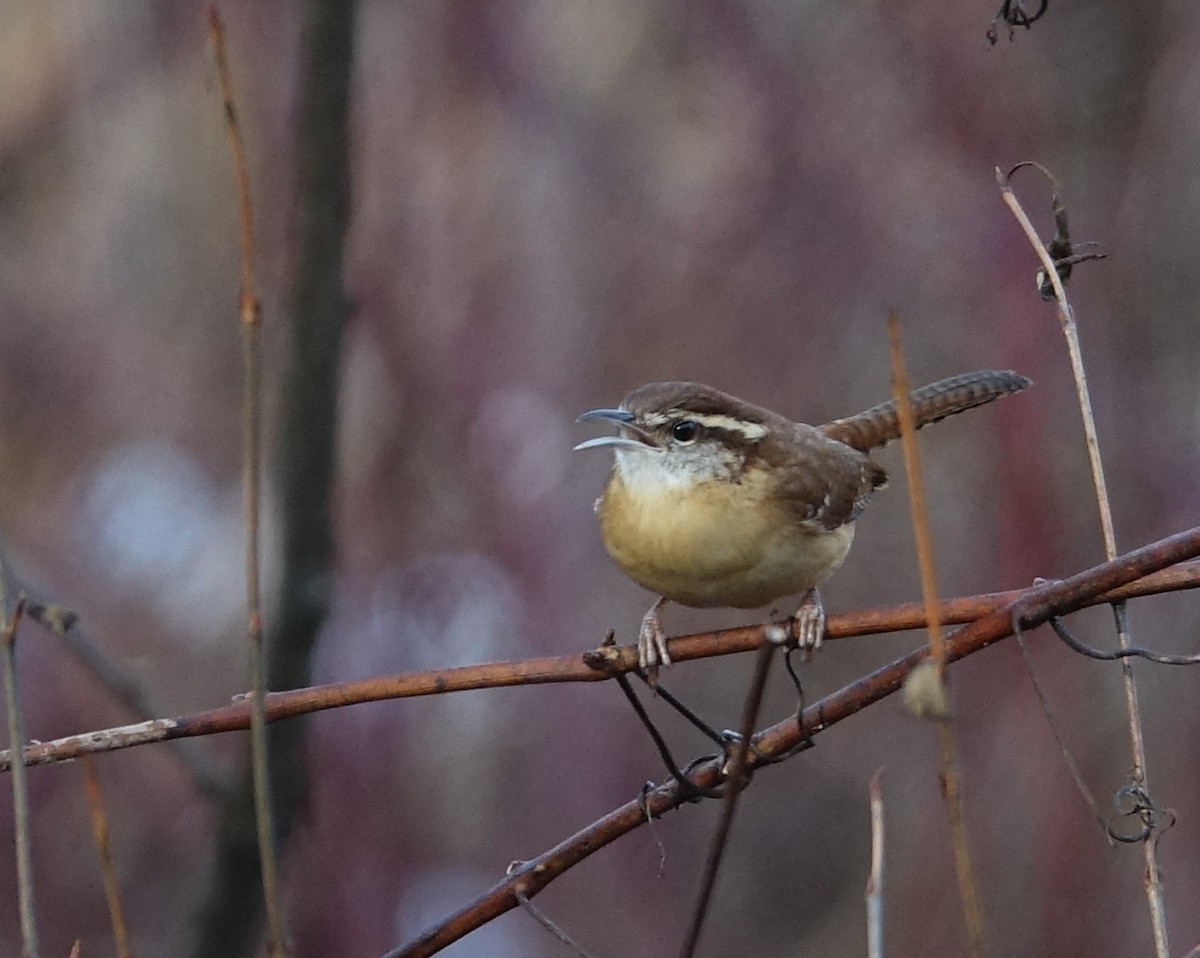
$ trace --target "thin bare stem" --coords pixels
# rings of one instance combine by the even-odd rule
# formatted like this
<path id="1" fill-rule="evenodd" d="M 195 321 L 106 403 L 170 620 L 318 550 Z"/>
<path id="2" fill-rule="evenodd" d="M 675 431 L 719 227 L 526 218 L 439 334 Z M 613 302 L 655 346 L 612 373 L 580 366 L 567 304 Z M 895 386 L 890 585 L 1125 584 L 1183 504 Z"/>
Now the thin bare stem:
<path id="1" fill-rule="evenodd" d="M 290 352 L 282 380 L 277 454 L 281 536 L 279 590 L 267 650 L 266 680 L 280 688 L 297 688 L 310 683 L 313 647 L 327 615 L 334 575 L 334 538 L 331 517 L 331 500 L 336 460 L 341 338 L 350 311 L 343 282 L 346 239 L 350 213 L 350 120 L 357 9 L 356 0 L 305 0 L 297 5 L 299 20 L 293 174 L 293 261 L 287 298 Z M 211 872 L 191 958 L 222 958 L 247 951 L 261 919 L 263 869 L 246 868 L 264 835 L 254 805 L 262 803 L 261 790 L 244 781 L 223 808 L 216 859 Z M 305 723 L 288 723 L 271 731 L 270 743 L 275 841 L 282 845 L 293 830 L 304 804 L 308 782 Z"/>
<path id="2" fill-rule="evenodd" d="M 883 958 L 884 952 L 883 922 L 884 902 L 883 892 L 884 870 L 884 829 L 882 779 L 882 768 L 875 772 L 870 781 L 869 790 L 871 832 L 871 865 L 865 893 L 867 921 L 868 958 Z"/>
<path id="3" fill-rule="evenodd" d="M 909 496 L 909 502 L 917 548 L 922 597 L 925 606 L 931 657 L 940 669 L 944 663 L 945 651 L 941 625 L 936 613 L 938 597 L 936 573 L 928 529 L 928 518 L 920 459 L 915 440 L 916 427 L 909 397 L 910 387 L 904 360 L 899 318 L 893 311 L 888 318 L 887 327 L 889 337 L 894 399 L 897 407 Z"/>
<path id="4" fill-rule="evenodd" d="M 1081 796 L 1099 825 L 1107 832 L 1108 824 L 1085 781 L 1081 770 L 1066 742 L 1051 702 L 1043 689 L 1032 653 L 1022 631 L 1018 629 L 1016 637 L 1031 683 L 1052 732 L 1055 737 L 1069 772 L 1072 777 Z"/>
<path id="5" fill-rule="evenodd" d="M 765 638 L 759 647 L 751 687 L 747 694 L 737 740 L 728 767 L 727 783 L 722 801 L 721 815 L 712 839 L 700 882 L 700 888 L 689 929 L 680 953 L 682 958 L 692 958 L 698 945 L 699 938 L 706 918 L 720 865 L 723 859 L 736 810 L 738 798 L 743 788 L 751 742 L 763 698 L 771 663 L 778 644 Z"/>
<path id="6" fill-rule="evenodd" d="M 519 903 L 524 911 L 552 935 L 581 958 L 592 958 L 589 952 L 585 949 L 526 897 L 519 889 L 516 894 Z"/>
<path id="7" fill-rule="evenodd" d="M 120 891 L 112 856 L 107 817 L 104 809 L 101 786 L 96 772 L 94 759 L 90 756 L 83 756 L 84 781 L 94 839 L 100 864 L 102 877 L 118 958 L 132 958 L 124 915 Z"/>
<path id="8" fill-rule="evenodd" d="M 1106 558 L 1111 559 L 1117 554 L 1114 527 L 1099 446 L 1098 437 L 1082 357 L 1081 347 L 1072 307 L 1067 297 L 1065 287 L 1052 259 L 1012 189 L 1008 178 L 997 167 L 996 175 L 1003 199 L 1021 227 L 1038 257 L 1053 288 L 1058 308 L 1059 321 L 1066 341 L 1085 433 L 1085 438 L 1099 510 Z"/>
<path id="9" fill-rule="evenodd" d="M 217 70 L 217 84 L 220 89 L 241 214 L 241 286 L 238 299 L 242 338 L 242 496 L 245 502 L 246 542 L 246 632 L 250 646 L 250 726 L 251 760 L 254 788 L 254 820 L 258 834 L 258 858 L 263 870 L 263 893 L 268 931 L 266 949 L 272 958 L 287 958 L 287 927 L 280 895 L 274 821 L 271 810 L 271 779 L 266 728 L 266 647 L 263 637 L 262 587 L 260 583 L 259 515 L 262 511 L 262 378 L 259 368 L 259 346 L 262 311 L 254 285 L 254 211 L 250 194 L 250 175 L 246 168 L 246 150 L 242 140 L 224 40 L 224 30 L 216 6 L 209 6 L 209 36 Z"/>
<path id="10" fill-rule="evenodd" d="M 942 774 L 941 784 L 952 841 L 952 846 L 962 901 L 965 923 L 971 954 L 979 958 L 986 955 L 983 911 L 969 853 L 967 828 L 962 804 L 961 777 L 957 771 L 956 743 L 953 723 L 940 721 L 937 726 Z"/>
<path id="11" fill-rule="evenodd" d="M 1038 257 L 1054 291 L 1060 325 L 1066 342 L 1080 409 L 1101 524 L 1106 558 L 1111 559 L 1118 553 L 1114 526 L 1077 326 L 1065 287 L 1049 253 L 1023 209 L 1010 184 L 1011 173 L 1006 177 L 997 167 L 996 178 L 1003 199 L 1021 227 Z M 1137 687 L 1130 658 L 1124 658 L 1121 667 L 1135 784 L 1149 792 L 1145 739 Z M 1155 841 L 1145 841 L 1142 846 L 1145 863 L 1144 881 L 1157 958 L 1170 958 L 1164 897 Z M 1125 606 L 1120 602 L 1112 604 L 1119 646 L 1124 649 L 1132 646 Z M 1041 170 L 1054 183 L 1053 177 L 1038 164 L 1030 164 Z"/>
<path id="12" fill-rule="evenodd" d="M 19 765 L 13 768 L 12 782 L 18 886 L 19 914 L 24 958 L 39 958 L 38 931 L 36 925 L 27 775 Z M 15 650 L 17 631 L 23 614 L 24 600 L 19 598 L 8 621 L 4 626 L 2 643 L 3 681 L 6 706 L 8 736 L 10 750 L 19 747 L 25 740 L 20 702 Z"/>
<path id="13" fill-rule="evenodd" d="M 208 22 L 240 208 L 241 283 L 238 300 L 243 342 L 243 486 L 245 530 L 245 577 L 251 699 L 251 753 L 256 827 L 268 932 L 267 953 L 275 958 L 287 958 L 287 934 L 279 887 L 272 803 L 266 714 L 267 676 L 267 656 L 263 633 L 260 574 L 261 442 L 260 302 L 256 294 L 254 259 L 254 220 L 247 164 L 224 42 L 224 29 L 215 5 L 208 8 Z"/>
<path id="14" fill-rule="evenodd" d="M 916 444 L 914 419 L 909 398 L 909 385 L 905 365 L 899 318 L 894 312 L 889 315 L 888 323 L 894 394 L 898 412 L 922 589 L 929 629 L 930 660 L 937 671 L 933 679 L 939 687 L 944 683 L 945 645 L 937 615 L 937 586 L 920 459 Z M 969 850 L 969 840 L 961 797 L 961 775 L 957 761 L 954 726 L 949 713 L 937 717 L 942 792 L 950 831 L 968 941 L 973 958 L 985 958 L 986 952 L 983 912 Z M 949 701 L 943 693 L 937 697 L 939 702 Z"/>

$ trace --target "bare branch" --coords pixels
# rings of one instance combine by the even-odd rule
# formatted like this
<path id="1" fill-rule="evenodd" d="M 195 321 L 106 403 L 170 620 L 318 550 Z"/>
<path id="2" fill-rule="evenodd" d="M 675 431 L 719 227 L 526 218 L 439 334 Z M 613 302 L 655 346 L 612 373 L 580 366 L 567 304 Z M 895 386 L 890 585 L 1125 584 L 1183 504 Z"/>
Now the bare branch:
<path id="1" fill-rule="evenodd" d="M 362 703 L 491 688 L 546 684 L 607 681 L 612 671 L 630 672 L 637 669 L 637 649 L 629 646 L 594 649 L 585 653 L 408 673 L 268 694 L 267 717 L 269 722 Z M 1200 587 L 1200 563 L 1185 563 L 1169 569 L 1170 564 L 1200 554 L 1200 528 L 1152 544 L 1081 575 L 1107 573 L 1102 591 L 1083 590 L 1061 614 L 1121 599 Z M 249 728 L 249 703 L 243 701 L 183 717 L 158 719 L 138 724 L 88 732 L 26 746 L 23 755 L 26 766 L 72 760 L 86 754 Z M 926 624 L 920 604 L 905 605 L 833 615 L 827 622 L 826 640 L 921 628 Z M 772 626 L 765 624 L 697 634 L 671 639 L 673 661 L 684 661 L 754 651 Z M 1021 608 L 1041 595 L 1045 585 L 1023 590 L 954 599 L 939 604 L 943 625 L 973 622 L 1007 608 Z M 0 751 L 0 772 L 11 768 L 11 751 Z"/>

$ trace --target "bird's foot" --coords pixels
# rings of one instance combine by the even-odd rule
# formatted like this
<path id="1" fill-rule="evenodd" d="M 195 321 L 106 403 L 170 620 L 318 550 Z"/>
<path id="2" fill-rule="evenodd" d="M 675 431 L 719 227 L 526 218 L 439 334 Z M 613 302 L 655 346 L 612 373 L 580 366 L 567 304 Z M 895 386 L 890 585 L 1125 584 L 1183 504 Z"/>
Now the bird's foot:
<path id="1" fill-rule="evenodd" d="M 643 617 L 638 638 L 638 646 L 639 664 L 652 684 L 656 681 L 658 665 L 671 665 L 671 659 L 668 651 L 666 637 L 660 620 L 659 611 L 668 601 L 664 598 L 660 598 Z"/>
<path id="2" fill-rule="evenodd" d="M 802 653 L 804 662 L 810 660 L 813 652 L 820 647 L 824 636 L 826 624 L 826 616 L 818 590 L 814 587 L 805 595 L 791 620 L 793 636 Z"/>

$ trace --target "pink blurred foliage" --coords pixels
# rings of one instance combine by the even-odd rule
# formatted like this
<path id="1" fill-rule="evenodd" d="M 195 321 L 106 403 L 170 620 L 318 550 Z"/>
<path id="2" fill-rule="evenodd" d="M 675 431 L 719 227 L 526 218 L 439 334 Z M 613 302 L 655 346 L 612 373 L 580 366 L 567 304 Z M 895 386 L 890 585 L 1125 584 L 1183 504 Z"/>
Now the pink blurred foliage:
<path id="1" fill-rule="evenodd" d="M 590 648 L 612 627 L 627 642 L 650 599 L 606 562 L 590 512 L 607 466 L 599 455 L 571 457 L 575 416 L 651 379 L 698 378 L 809 422 L 850 414 L 890 395 L 884 317 L 900 311 L 913 380 L 1011 366 L 1036 380 L 1027 394 L 921 434 L 942 588 L 947 595 L 1010 588 L 1099 562 L 1100 537 L 1065 354 L 1053 311 L 1034 292 L 1035 258 L 997 195 L 992 170 L 1034 157 L 1058 174 L 1077 240 L 1102 240 L 1109 259 L 1078 269 L 1073 285 L 1122 545 L 1132 547 L 1194 523 L 1200 472 L 1200 339 L 1194 336 L 1200 12 L 1191 4 L 1055 4 L 1034 29 L 986 46 L 987 8 L 970 5 L 463 1 L 440 4 L 365 3 L 360 11 L 346 339 L 337 502 L 338 598 L 315 662 L 317 681 Z M 8 563 L 80 614 L 90 631 L 175 714 L 219 704 L 242 687 L 236 205 L 200 3 L 7 5 L 0 70 L 0 518 Z M 312 722 L 310 807 L 283 862 L 298 956 L 373 955 L 390 947 L 664 773 L 615 689 L 590 684 L 373 704 Z M 889 702 L 822 736 L 815 751 L 761 775 L 746 797 L 709 926 L 712 954 L 861 954 L 869 776 L 883 765 L 890 835 L 887 927 L 897 954 L 952 955 L 964 950 L 931 732 Z M 967 809 L 996 954 L 1115 954 L 1149 950 L 1139 855 L 1106 845 L 1077 798 L 1011 642 L 953 669 Z M 137 953 L 183 953 L 212 855 L 212 812 L 168 752 L 145 749 L 99 762 Z M 285 360 L 297 26 L 289 4 L 265 2 L 223 8 L 257 200 L 270 410 Z M 598 953 L 669 954 L 684 929 L 714 810 L 691 807 L 593 858 L 545 894 L 544 908 Z M 1173 935 L 1186 948 L 1199 938 L 1198 775 L 1179 749 L 1200 725 L 1192 674 L 1141 668 L 1155 794 L 1180 820 L 1162 841 Z M 66 767 L 32 770 L 44 952 L 108 938 L 79 774 Z M 1033 643 L 1074 749 L 1103 803 L 1128 765 L 1115 668 L 1077 660 L 1038 635 Z M 901 481 L 860 522 L 858 546 L 825 595 L 832 610 L 914 599 L 918 583 Z M 21 647 L 28 734 L 42 739 L 127 719 L 51 637 L 28 626 Z M 680 668 L 669 680 L 718 724 L 734 724 L 749 666 L 725 661 Z M 810 700 L 921 641 L 914 636 L 834 644 L 806 672 Z M 450 955 L 560 955 L 559 946 L 519 914 Z M 1194 599 L 1140 601 L 1132 619 L 1146 645 L 1183 644 Z M 16 953 L 12 868 L 0 868 L 0 952 Z M 670 612 L 669 630 L 744 622 L 745 614 Z M 1048 191 L 1034 176 L 1016 181 L 1027 208 L 1048 231 Z M 130 499 L 95 489 L 115 461 Z M 231 765 L 245 744 L 230 738 L 209 743 Z M 11 846 L 7 797 L 0 799 L 0 848 Z M 1106 642 L 1106 618 L 1085 619 L 1092 639 Z M 676 728 L 685 757 L 705 749 Z"/>

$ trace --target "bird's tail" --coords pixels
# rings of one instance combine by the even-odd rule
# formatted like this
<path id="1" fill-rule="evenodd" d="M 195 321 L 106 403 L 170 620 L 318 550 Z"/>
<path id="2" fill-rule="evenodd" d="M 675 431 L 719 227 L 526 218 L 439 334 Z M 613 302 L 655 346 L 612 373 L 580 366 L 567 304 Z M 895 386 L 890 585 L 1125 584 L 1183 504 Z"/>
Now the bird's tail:
<path id="1" fill-rule="evenodd" d="M 1031 384 L 1030 380 L 1012 371 L 983 370 L 947 378 L 910 392 L 909 399 L 917 429 L 1024 389 Z M 856 415 L 827 423 L 819 427 L 825 435 L 864 452 L 900 438 L 900 425 L 896 404 L 893 400 L 878 405 Z"/>

